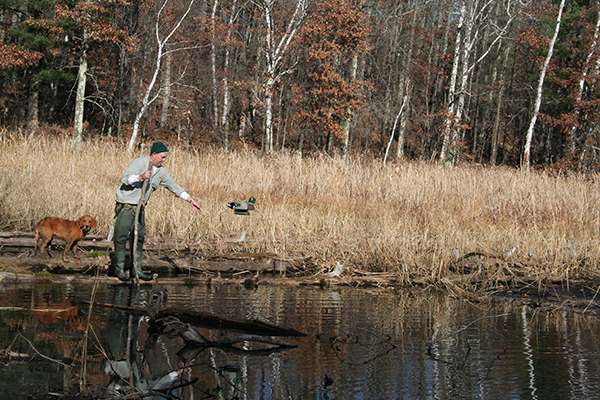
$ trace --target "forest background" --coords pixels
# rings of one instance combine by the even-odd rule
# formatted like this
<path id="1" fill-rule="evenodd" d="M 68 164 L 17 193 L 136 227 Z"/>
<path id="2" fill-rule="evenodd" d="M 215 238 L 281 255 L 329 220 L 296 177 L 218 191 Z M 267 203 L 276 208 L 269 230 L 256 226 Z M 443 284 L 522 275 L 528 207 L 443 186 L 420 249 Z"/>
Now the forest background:
<path id="1" fill-rule="evenodd" d="M 72 135 L 76 149 L 86 137 L 104 136 L 127 142 L 129 150 L 143 141 L 176 140 L 199 148 L 209 145 L 229 151 L 246 145 L 266 153 L 291 150 L 304 154 L 369 155 L 386 161 L 408 159 L 482 163 L 487 165 L 550 166 L 588 171 L 598 168 L 598 142 L 599 7 L 598 0 L 536 1 L 514 0 L 323 1 L 313 0 L 167 0 L 163 1 L 115 0 L 5 0 L 0 7 L 0 125 L 48 134 Z"/>

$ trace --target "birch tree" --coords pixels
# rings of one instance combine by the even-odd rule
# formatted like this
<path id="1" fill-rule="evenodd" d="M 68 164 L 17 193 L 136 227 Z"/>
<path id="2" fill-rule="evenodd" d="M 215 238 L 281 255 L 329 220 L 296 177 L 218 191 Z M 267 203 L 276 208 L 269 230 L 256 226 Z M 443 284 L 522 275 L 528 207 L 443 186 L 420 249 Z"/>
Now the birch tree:
<path id="1" fill-rule="evenodd" d="M 229 77 L 229 70 L 232 47 L 235 41 L 232 39 L 237 12 L 237 1 L 233 0 L 229 10 L 223 10 L 222 14 L 227 14 L 225 25 L 226 34 L 224 38 L 220 38 L 220 31 L 224 29 L 217 20 L 217 13 L 219 5 L 219 0 L 214 0 L 211 16 L 211 51 L 212 95 L 213 121 L 213 129 L 220 131 L 222 134 L 222 141 L 223 147 L 226 152 L 229 150 L 229 129 L 228 125 L 230 106 L 230 100 L 231 92 Z M 222 75 L 221 84 L 222 99 L 221 106 L 219 104 L 219 98 L 218 73 L 219 69 L 217 59 L 217 45 L 222 41 L 224 48 L 224 53 L 221 71 Z"/>
<path id="2" fill-rule="evenodd" d="M 87 50 L 88 52 L 89 40 L 87 31 L 84 27 L 83 34 L 83 39 L 81 49 L 80 59 L 78 71 L 74 121 L 73 132 L 73 147 L 77 150 L 81 150 L 82 144 L 82 139 L 84 120 L 84 110 L 85 94 L 87 79 L 88 63 Z"/>
<path id="3" fill-rule="evenodd" d="M 216 15 L 219 3 L 218 0 L 214 0 L 211 16 L 211 50 L 210 54 L 211 58 L 212 86 L 213 96 L 212 95 L 213 117 L 213 129 L 216 130 L 218 129 L 219 114 L 218 105 L 217 72 L 216 51 L 217 32 L 216 34 Z M 227 147 L 227 143 L 225 142 L 225 148 Z"/>
<path id="4" fill-rule="evenodd" d="M 278 25 L 275 13 L 275 6 L 278 0 L 264 0 L 259 4 L 262 9 L 265 26 L 265 44 L 264 53 L 266 60 L 264 75 L 264 92 L 263 96 L 264 106 L 264 126 L 265 142 L 263 146 L 267 154 L 271 154 L 274 150 L 273 129 L 273 99 L 275 87 L 277 83 L 283 75 L 291 72 L 293 66 L 286 66 L 287 59 L 290 46 L 297 33 L 304 19 L 308 3 L 308 0 L 296 0 L 295 8 L 287 23 L 282 33 L 277 32 Z"/>
<path id="5" fill-rule="evenodd" d="M 161 128 L 165 126 L 167 122 L 169 109 L 170 108 L 171 92 L 172 83 L 171 80 L 171 55 L 170 53 L 165 56 L 165 65 L 163 73 L 163 81 L 162 85 L 163 97 L 163 101 L 160 122 L 160 126 Z"/>
<path id="6" fill-rule="evenodd" d="M 155 26 L 154 25 L 157 50 L 156 57 L 154 61 L 154 71 L 146 89 L 140 108 L 135 118 L 132 135 L 128 145 L 128 151 L 131 151 L 135 145 L 139 131 L 141 122 L 144 115 L 149 106 L 161 95 L 161 90 L 154 90 L 156 83 L 161 72 L 162 66 L 163 58 L 175 52 L 191 48 L 184 45 L 175 45 L 172 49 L 167 49 L 171 39 L 179 29 L 190 12 L 194 3 L 194 0 L 189 1 L 187 8 L 172 28 L 168 29 L 165 35 L 161 32 L 162 24 L 162 16 L 170 0 L 165 0 L 157 12 Z"/>
<path id="7" fill-rule="evenodd" d="M 549 48 L 541 71 L 536 93 L 536 97 L 528 130 L 527 131 L 522 166 L 527 171 L 529 171 L 530 165 L 531 144 L 536 123 L 541 105 L 544 82 L 548 67 L 554 51 L 554 47 L 559 34 L 562 15 L 565 3 L 565 0 L 561 0 L 559 8 L 555 30 L 549 45 Z"/>
<path id="8" fill-rule="evenodd" d="M 79 51 L 79 57 L 73 126 L 72 143 L 75 150 L 81 150 L 82 137 L 84 124 L 86 94 L 86 88 L 88 72 L 88 53 L 90 42 L 124 44 L 130 48 L 131 44 L 131 39 L 121 27 L 116 26 L 113 22 L 113 17 L 120 7 L 127 3 L 123 0 L 106 0 L 104 1 L 80 1 L 69 4 L 60 4 L 56 6 L 54 18 L 31 21 L 29 25 L 41 27 L 52 27 L 53 32 L 67 38 L 73 37 Z"/>
<path id="9" fill-rule="evenodd" d="M 448 98 L 447 114 L 444 127 L 443 142 L 439 161 L 453 163 L 457 161 L 459 154 L 458 144 L 459 134 L 464 127 L 462 123 L 466 100 L 469 93 L 468 88 L 469 80 L 474 70 L 506 36 L 506 32 L 516 16 L 515 6 L 521 3 L 514 0 L 467 0 L 461 4 L 458 20 Z M 504 15 L 504 21 L 492 21 L 491 16 L 494 7 L 501 7 Z M 491 29 L 488 42 L 483 43 L 483 29 Z M 476 45 L 481 45 L 480 57 L 472 57 L 476 52 Z"/>
<path id="10" fill-rule="evenodd" d="M 589 49 L 578 84 L 577 92 L 574 106 L 575 110 L 576 121 L 572 125 L 570 129 L 570 153 L 576 153 L 579 140 L 579 128 L 578 124 L 582 119 L 586 119 L 582 115 L 582 107 L 583 95 L 587 85 L 587 81 L 590 75 L 597 75 L 600 70 L 600 57 L 598 57 L 598 47 L 600 36 L 600 0 L 596 1 L 597 18 L 593 37 Z M 583 148 L 580 155 L 579 168 L 585 156 L 587 149 Z M 593 90 L 597 86 L 594 79 L 588 87 Z"/>
<path id="11" fill-rule="evenodd" d="M 231 47 L 234 21 L 237 11 L 237 1 L 233 0 L 229 17 L 224 60 L 222 84 L 223 84 L 223 99 L 221 119 L 221 126 L 225 135 L 225 144 L 226 142 L 225 150 L 228 151 L 228 135 L 229 131 L 228 127 L 228 123 L 230 107 L 230 91 L 229 72 L 229 68 L 231 53 Z"/>

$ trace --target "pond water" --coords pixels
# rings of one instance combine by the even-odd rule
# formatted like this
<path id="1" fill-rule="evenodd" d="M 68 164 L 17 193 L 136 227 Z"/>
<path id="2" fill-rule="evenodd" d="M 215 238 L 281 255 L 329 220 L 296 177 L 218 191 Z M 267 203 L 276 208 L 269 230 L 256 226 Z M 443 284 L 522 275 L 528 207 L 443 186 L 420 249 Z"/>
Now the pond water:
<path id="1" fill-rule="evenodd" d="M 236 348 L 209 348 L 196 350 L 190 360 L 182 338 L 167 335 L 153 336 L 148 334 L 148 316 L 112 308 L 108 304 L 144 308 L 152 294 L 152 286 L 107 285 L 87 286 L 50 284 L 33 286 L 0 285 L 0 343 L 3 355 L 11 354 L 11 359 L 4 357 L 0 373 L 0 398 L 48 398 L 51 393 L 86 394 L 95 398 L 109 398 L 132 393 L 131 384 L 146 398 L 197 399 L 437 399 L 463 398 L 484 399 L 575 399 L 600 397 L 600 343 L 597 339 L 598 317 L 570 311 L 540 312 L 533 308 L 504 302 L 473 304 L 436 293 L 377 289 L 259 286 L 251 289 L 232 284 L 186 286 L 166 284 L 169 308 L 200 311 L 235 320 L 259 320 L 303 332 L 307 336 L 278 338 L 298 347 L 275 351 L 253 342 L 245 342 Z M 198 332 L 207 339 L 215 341 L 241 334 L 197 327 Z"/>

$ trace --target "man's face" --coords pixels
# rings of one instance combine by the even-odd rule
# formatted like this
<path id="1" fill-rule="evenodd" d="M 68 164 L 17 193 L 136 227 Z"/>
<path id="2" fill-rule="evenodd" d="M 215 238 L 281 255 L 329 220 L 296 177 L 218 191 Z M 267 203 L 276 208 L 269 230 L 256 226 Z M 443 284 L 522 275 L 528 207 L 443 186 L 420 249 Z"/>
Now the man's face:
<path id="1" fill-rule="evenodd" d="M 162 152 L 160 153 L 153 153 L 150 155 L 150 159 L 153 166 L 158 167 L 162 166 L 162 165 L 166 159 L 168 154 L 168 152 Z"/>

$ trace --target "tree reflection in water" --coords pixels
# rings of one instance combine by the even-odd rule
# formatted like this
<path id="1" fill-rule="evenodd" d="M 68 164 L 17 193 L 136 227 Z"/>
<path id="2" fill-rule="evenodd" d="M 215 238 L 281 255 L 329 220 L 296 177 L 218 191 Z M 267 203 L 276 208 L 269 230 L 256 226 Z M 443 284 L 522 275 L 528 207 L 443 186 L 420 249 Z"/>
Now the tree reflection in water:
<path id="1" fill-rule="evenodd" d="M 91 308 L 89 285 L 0 286 L 0 342 L 4 363 L 0 371 L 0 398 L 50 398 L 51 393 L 99 399 L 112 397 L 184 399 L 217 398 L 221 399 L 436 398 L 559 398 L 572 399 L 600 397 L 600 350 L 596 337 L 599 320 L 592 306 L 585 313 L 557 307 L 541 311 L 539 299 L 522 302 L 484 302 L 474 304 L 428 291 L 262 286 L 246 289 L 243 285 L 227 284 L 189 287 L 168 284 L 168 309 L 195 311 L 184 318 L 172 319 L 164 304 L 151 303 L 157 294 L 155 286 L 101 285 Z M 259 341 L 247 332 L 194 325 L 190 319 L 208 314 L 222 317 L 224 321 L 266 321 L 277 326 L 295 328 L 309 336 L 287 337 L 284 342 L 297 348 L 279 348 L 273 343 Z M 90 331 L 85 361 L 81 348 L 88 319 Z M 64 319 L 46 318 L 59 310 Z M 81 371 L 85 371 L 84 391 L 80 390 Z"/>

